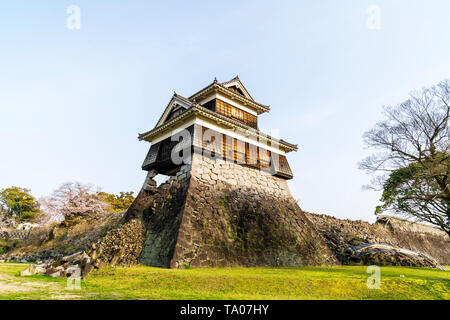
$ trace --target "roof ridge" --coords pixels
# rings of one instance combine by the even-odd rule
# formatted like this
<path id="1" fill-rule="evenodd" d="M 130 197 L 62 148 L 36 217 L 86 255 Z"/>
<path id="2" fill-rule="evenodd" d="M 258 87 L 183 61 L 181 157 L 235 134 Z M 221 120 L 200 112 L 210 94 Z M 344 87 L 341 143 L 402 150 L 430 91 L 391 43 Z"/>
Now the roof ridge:
<path id="1" fill-rule="evenodd" d="M 173 97 L 177 97 L 182 99 L 185 100 L 187 100 L 185 101 L 191 103 L 194 101 L 190 99 L 183 96 L 179 94 L 174 91 L 174 93 Z"/>
<path id="2" fill-rule="evenodd" d="M 250 100 L 251 102 L 263 107 L 264 108 L 270 109 L 270 107 L 269 105 L 265 105 L 261 103 L 257 102 L 254 100 L 249 98 L 236 93 L 232 90 L 224 86 L 223 83 L 219 83 L 216 85 L 218 85 L 224 89 L 235 95 L 239 95 L 238 96 L 243 98 L 247 100 Z"/>
<path id="3" fill-rule="evenodd" d="M 199 90 L 188 98 L 191 101 L 192 98 L 197 95 L 215 85 L 219 86 L 223 89 L 232 94 L 246 100 L 259 106 L 266 110 L 264 111 L 266 112 L 270 111 L 270 105 L 265 105 L 254 100 L 253 98 L 242 83 L 238 77 L 237 75 L 236 77 L 228 81 L 224 82 L 218 82 L 216 77 L 215 79 L 214 77 L 214 81 L 205 87 L 200 90 Z M 239 80 L 239 81 L 243 87 L 243 88 L 248 94 L 251 98 L 238 94 L 224 85 L 235 80 Z"/>

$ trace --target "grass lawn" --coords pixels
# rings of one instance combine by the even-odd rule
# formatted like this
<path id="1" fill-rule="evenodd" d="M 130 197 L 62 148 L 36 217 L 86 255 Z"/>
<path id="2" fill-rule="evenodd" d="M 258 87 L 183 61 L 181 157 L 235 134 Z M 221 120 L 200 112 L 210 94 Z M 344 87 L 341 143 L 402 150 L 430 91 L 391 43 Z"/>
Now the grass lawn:
<path id="1" fill-rule="evenodd" d="M 67 280 L 36 276 L 20 277 L 19 272 L 25 268 L 25 264 L 0 263 L 0 299 L 283 299 L 450 299 L 450 269 L 442 270 L 402 267 L 381 267 L 381 289 L 368 289 L 366 283 L 370 274 L 366 273 L 367 267 L 354 266 L 332 267 L 268 268 L 165 269 L 142 266 L 127 268 L 118 267 L 114 268 L 110 267 L 94 271 L 87 280 L 81 281 L 81 290 L 67 289 Z"/>

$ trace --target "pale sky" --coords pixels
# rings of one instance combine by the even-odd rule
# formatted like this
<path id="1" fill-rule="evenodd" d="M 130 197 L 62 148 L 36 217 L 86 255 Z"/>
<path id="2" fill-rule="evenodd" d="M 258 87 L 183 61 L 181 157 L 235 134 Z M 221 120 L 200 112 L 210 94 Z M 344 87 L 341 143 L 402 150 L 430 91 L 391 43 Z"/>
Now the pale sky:
<path id="1" fill-rule="evenodd" d="M 446 0 L 414 1 L 410 0 L 284 1 L 94 1 L 14 1 L 0 3 L 0 114 L 1 118 L 0 189 L 13 185 L 30 188 L 36 197 L 49 194 L 62 183 L 74 180 L 101 186 L 105 192 L 139 191 L 146 173 L 140 168 L 149 147 L 147 143 L 138 141 L 137 134 L 152 129 L 175 91 L 186 97 L 207 85 L 215 78 L 225 82 L 237 74 L 256 101 L 271 105 L 271 113 L 260 116 L 259 126 L 268 130 L 279 130 L 280 137 L 299 146 L 299 151 L 287 155 L 295 177 L 290 182 L 291 192 L 304 210 L 345 218 L 375 221 L 374 210 L 380 194 L 372 191 L 363 191 L 362 186 L 371 178 L 357 168 L 357 164 L 368 152 L 364 150 L 361 136 L 381 118 L 381 107 L 404 101 L 411 90 L 432 85 L 450 76 L 450 2 Z M 71 4 L 81 8 L 80 29 L 70 30 L 67 26 L 67 9 Z M 379 11 L 379 20 L 367 8 L 372 5 Z"/>

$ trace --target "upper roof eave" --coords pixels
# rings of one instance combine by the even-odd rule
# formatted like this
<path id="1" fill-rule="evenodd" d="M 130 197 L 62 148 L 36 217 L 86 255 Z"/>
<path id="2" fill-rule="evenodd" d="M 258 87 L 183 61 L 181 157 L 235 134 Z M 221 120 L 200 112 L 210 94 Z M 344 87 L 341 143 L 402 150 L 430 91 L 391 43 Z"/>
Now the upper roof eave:
<path id="1" fill-rule="evenodd" d="M 171 127 L 178 122 L 192 114 L 198 113 L 209 116 L 211 118 L 216 120 L 220 120 L 220 122 L 227 124 L 231 127 L 237 127 L 248 130 L 249 133 L 255 136 L 263 136 L 270 141 L 275 142 L 286 149 L 286 152 L 294 151 L 298 151 L 298 145 L 290 143 L 284 140 L 280 139 L 276 139 L 260 131 L 243 124 L 214 112 L 199 105 L 195 103 L 195 105 L 185 111 L 179 115 L 172 119 L 166 123 L 147 132 L 138 135 L 138 140 L 145 140 L 151 142 L 149 138 L 159 132 Z"/>
<path id="2" fill-rule="evenodd" d="M 215 80 L 211 84 L 200 90 L 196 93 L 189 97 L 188 99 L 192 101 L 197 101 L 200 96 L 208 94 L 208 93 L 213 90 L 217 91 L 220 90 L 236 99 L 241 101 L 251 106 L 256 109 L 258 114 L 262 114 L 262 113 L 270 111 L 270 106 L 265 105 L 257 102 L 252 99 L 248 98 L 237 93 L 228 88 L 224 85 Z"/>

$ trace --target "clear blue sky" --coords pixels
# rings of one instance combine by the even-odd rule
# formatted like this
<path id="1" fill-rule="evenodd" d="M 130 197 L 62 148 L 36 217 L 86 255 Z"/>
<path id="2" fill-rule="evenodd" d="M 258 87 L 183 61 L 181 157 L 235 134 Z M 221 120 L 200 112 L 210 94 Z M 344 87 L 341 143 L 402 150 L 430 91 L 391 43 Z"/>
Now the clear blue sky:
<path id="1" fill-rule="evenodd" d="M 216 77 L 223 82 L 238 74 L 256 100 L 272 107 L 271 113 L 260 116 L 260 128 L 279 129 L 281 138 L 299 145 L 299 151 L 288 156 L 295 177 L 290 183 L 291 192 L 305 210 L 347 218 L 374 221 L 373 211 L 380 194 L 360 189 L 371 178 L 357 169 L 357 163 L 367 154 L 360 136 L 381 118 L 381 106 L 402 102 L 411 90 L 434 84 L 450 76 L 449 1 L 375 0 L 333 1 L 163 1 L 26 1 L 17 0 L 0 3 L 0 188 L 16 185 L 30 188 L 36 196 L 46 195 L 65 181 L 75 180 L 102 186 L 106 192 L 140 190 L 145 174 L 140 167 L 150 145 L 137 141 L 137 134 L 153 127 L 174 91 L 187 96 L 208 84 Z M 67 7 L 72 4 L 81 7 L 81 30 L 70 30 L 66 27 Z M 368 29 L 366 8 L 376 4 L 381 10 L 380 30 Z"/>

